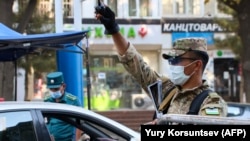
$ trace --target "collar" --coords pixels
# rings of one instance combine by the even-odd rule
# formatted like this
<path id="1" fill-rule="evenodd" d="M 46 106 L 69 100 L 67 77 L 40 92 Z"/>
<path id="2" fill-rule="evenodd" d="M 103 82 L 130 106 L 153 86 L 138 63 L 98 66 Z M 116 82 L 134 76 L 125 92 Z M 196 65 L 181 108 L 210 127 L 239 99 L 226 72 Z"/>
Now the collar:
<path id="1" fill-rule="evenodd" d="M 194 91 L 201 90 L 209 88 L 208 82 L 206 80 L 202 80 L 202 85 L 189 89 L 182 89 L 179 85 L 178 88 L 180 92 L 181 93 L 185 93 L 189 91 Z"/>
<path id="2" fill-rule="evenodd" d="M 61 95 L 63 96 L 59 98 L 59 102 L 57 103 L 66 103 L 65 94 L 66 96 L 65 92 Z M 56 99 L 55 99 L 51 97 L 50 96 L 50 100 L 48 101 L 52 102 L 56 102 Z"/>

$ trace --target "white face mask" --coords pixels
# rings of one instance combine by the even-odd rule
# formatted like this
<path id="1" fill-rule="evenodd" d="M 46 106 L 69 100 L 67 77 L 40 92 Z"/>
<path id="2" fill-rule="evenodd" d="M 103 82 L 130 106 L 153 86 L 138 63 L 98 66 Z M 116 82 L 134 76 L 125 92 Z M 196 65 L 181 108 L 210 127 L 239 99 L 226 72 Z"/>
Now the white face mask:
<path id="1" fill-rule="evenodd" d="M 184 72 L 185 67 L 186 67 L 192 64 L 193 62 L 185 66 L 181 66 L 169 65 L 170 69 L 170 80 L 176 85 L 182 85 L 187 82 L 187 81 L 194 73 L 194 72 L 190 75 L 186 75 Z"/>
<path id="2" fill-rule="evenodd" d="M 61 91 L 59 90 L 55 92 L 50 91 L 50 94 L 52 98 L 57 99 L 61 97 L 62 95 Z"/>

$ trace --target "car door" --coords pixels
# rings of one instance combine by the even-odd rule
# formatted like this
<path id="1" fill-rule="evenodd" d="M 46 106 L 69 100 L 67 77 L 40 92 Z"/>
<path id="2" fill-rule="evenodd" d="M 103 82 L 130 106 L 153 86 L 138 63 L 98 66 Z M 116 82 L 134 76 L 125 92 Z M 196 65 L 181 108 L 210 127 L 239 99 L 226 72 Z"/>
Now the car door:
<path id="1" fill-rule="evenodd" d="M 63 121 L 74 126 L 76 128 L 80 130 L 89 136 L 91 141 L 96 141 L 105 139 L 110 141 L 115 140 L 124 141 L 128 141 L 132 140 L 133 137 L 124 131 L 120 129 L 114 125 L 108 123 L 103 120 L 90 115 L 86 115 L 78 113 L 71 111 L 53 110 L 49 109 L 51 110 L 41 110 L 42 116 L 43 117 L 38 119 L 41 120 L 40 123 L 44 123 L 45 125 L 50 121 L 46 121 L 51 118 L 55 118 Z"/>
<path id="2" fill-rule="evenodd" d="M 50 141 L 50 138 L 46 128 L 42 128 L 40 124 L 37 121 L 38 116 L 36 114 L 35 110 L 7 110 L 5 111 L 1 111 L 0 114 L 0 141 Z"/>

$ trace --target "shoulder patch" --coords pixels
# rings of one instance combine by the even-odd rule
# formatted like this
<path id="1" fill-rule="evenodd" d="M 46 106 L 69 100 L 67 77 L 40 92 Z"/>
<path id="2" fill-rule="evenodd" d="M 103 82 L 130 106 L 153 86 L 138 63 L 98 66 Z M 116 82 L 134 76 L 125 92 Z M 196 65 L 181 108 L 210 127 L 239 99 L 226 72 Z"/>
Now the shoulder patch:
<path id="1" fill-rule="evenodd" d="M 44 98 L 44 100 L 47 100 L 51 98 L 51 96 L 50 95 L 46 95 Z"/>
<path id="2" fill-rule="evenodd" d="M 66 94 L 66 98 L 70 99 L 71 100 L 76 100 L 78 98 L 75 96 L 70 94 Z"/>
<path id="3" fill-rule="evenodd" d="M 213 108 L 206 108 L 205 111 L 206 115 L 219 115 L 220 113 L 219 109 L 215 107 Z"/>
<path id="4" fill-rule="evenodd" d="M 204 114 L 202 115 L 221 115 L 222 114 L 223 106 L 222 108 L 221 104 L 208 104 L 206 105 L 200 110 L 203 111 Z"/>

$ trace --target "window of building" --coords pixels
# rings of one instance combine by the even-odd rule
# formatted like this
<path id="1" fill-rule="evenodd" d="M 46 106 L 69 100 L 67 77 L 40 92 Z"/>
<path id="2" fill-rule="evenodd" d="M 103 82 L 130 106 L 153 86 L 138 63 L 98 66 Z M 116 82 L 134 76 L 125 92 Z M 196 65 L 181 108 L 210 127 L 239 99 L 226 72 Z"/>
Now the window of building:
<path id="1" fill-rule="evenodd" d="M 151 0 L 129 0 L 128 3 L 129 8 L 128 13 L 129 11 L 129 16 L 140 17 L 149 17 L 153 16 L 153 9 L 152 11 L 153 7 L 152 9 L 153 5 L 153 1 Z"/>
<path id="2" fill-rule="evenodd" d="M 107 4 L 111 9 L 115 13 L 116 17 L 127 18 L 133 18 L 156 17 L 158 18 L 160 15 L 159 16 L 160 10 L 160 8 L 158 8 L 160 5 L 160 0 L 126 0 L 122 1 L 114 0 L 103 0 L 104 4 Z"/>
<path id="3" fill-rule="evenodd" d="M 215 14 L 214 12 L 214 15 L 211 16 L 218 17 L 222 17 L 229 18 L 233 16 L 231 15 L 225 14 L 225 13 L 217 8 L 218 6 L 218 2 L 216 1 L 213 2 L 215 6 L 213 7 L 217 7 L 214 9 Z M 210 9 L 211 9 L 211 8 L 210 7 Z"/>
<path id="4" fill-rule="evenodd" d="M 163 0 L 162 3 L 163 7 L 162 8 L 162 14 L 163 16 L 174 15 L 184 15 L 203 16 L 204 10 L 204 4 L 203 0 Z"/>
<path id="5" fill-rule="evenodd" d="M 150 109 L 153 105 L 149 104 L 152 102 L 149 97 L 132 75 L 127 72 L 124 67 L 120 62 L 116 54 L 113 54 L 101 52 L 95 52 L 89 56 L 90 68 L 91 90 L 90 94 L 91 104 L 92 109 L 99 111 L 108 110 L 129 108 L 134 109 Z M 154 62 L 159 62 L 158 58 L 160 52 L 149 50 L 150 51 L 140 50 L 141 55 L 142 54 L 144 61 L 148 63 L 152 69 L 157 70 L 159 69 L 158 63 Z M 140 96 L 143 100 L 143 103 L 139 103 L 141 99 L 136 99 Z M 84 89 L 87 94 L 87 88 L 86 84 Z M 85 96 L 84 100 L 86 100 L 84 103 L 87 104 L 87 98 Z M 84 77 L 86 79 L 86 73 Z"/>
<path id="6" fill-rule="evenodd" d="M 134 0 L 130 0 L 128 1 L 129 3 L 129 16 L 136 16 L 137 14 L 137 8 L 136 1 Z"/>
<path id="7" fill-rule="evenodd" d="M 43 14 L 49 14 L 47 13 L 51 12 L 52 8 L 51 7 L 51 2 L 48 0 L 40 0 L 39 3 L 39 12 Z"/>
<path id="8" fill-rule="evenodd" d="M 145 17 L 152 16 L 152 6 L 151 8 L 152 4 L 151 6 L 151 0 L 140 0 L 140 17 Z"/>
<path id="9" fill-rule="evenodd" d="M 63 16 L 66 17 L 73 17 L 73 15 L 72 12 L 73 14 L 72 8 L 73 4 L 72 6 L 72 0 L 64 0 L 63 3 Z"/>
<path id="10" fill-rule="evenodd" d="M 106 2 L 108 6 L 112 9 L 112 12 L 113 10 L 116 15 L 117 17 L 117 0 L 107 0 L 107 2 Z"/>

